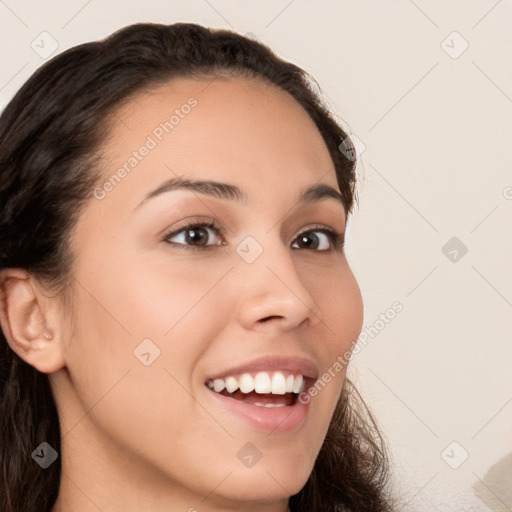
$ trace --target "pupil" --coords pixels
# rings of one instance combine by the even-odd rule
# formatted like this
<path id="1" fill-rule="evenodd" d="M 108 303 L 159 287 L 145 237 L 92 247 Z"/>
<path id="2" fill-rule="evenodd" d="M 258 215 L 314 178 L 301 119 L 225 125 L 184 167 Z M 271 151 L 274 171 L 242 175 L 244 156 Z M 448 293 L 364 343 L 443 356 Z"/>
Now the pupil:
<path id="1" fill-rule="evenodd" d="M 301 241 L 306 247 L 315 246 L 314 248 L 316 248 L 317 244 L 315 244 L 315 241 L 314 239 L 317 238 L 314 234 L 312 237 L 312 234 L 307 234 L 309 235 L 304 235 L 301 237 Z M 308 243 L 308 239 L 313 241 Z M 316 240 L 317 243 L 319 241 L 317 240 Z"/>
<path id="2" fill-rule="evenodd" d="M 187 232 L 187 242 L 190 243 L 197 244 L 197 243 L 207 239 L 207 231 L 203 228 L 197 228 L 193 229 L 189 229 Z"/>

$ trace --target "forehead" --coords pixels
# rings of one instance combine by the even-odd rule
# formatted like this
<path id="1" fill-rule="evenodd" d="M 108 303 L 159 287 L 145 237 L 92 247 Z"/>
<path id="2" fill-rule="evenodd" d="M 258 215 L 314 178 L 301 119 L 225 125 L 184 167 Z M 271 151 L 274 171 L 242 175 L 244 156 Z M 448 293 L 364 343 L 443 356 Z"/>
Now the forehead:
<path id="1" fill-rule="evenodd" d="M 265 156 L 256 151 L 264 146 L 267 151 L 273 149 L 277 154 L 287 153 L 294 161 L 298 158 L 312 160 L 316 163 L 330 163 L 325 144 L 321 135 L 312 120 L 304 109 L 290 94 L 274 85 L 252 78 L 227 78 L 197 79 L 180 78 L 140 92 L 131 98 L 114 113 L 110 141 L 122 147 L 128 144 L 137 145 L 141 135 L 154 137 L 159 146 L 171 150 L 192 150 L 201 154 L 214 148 L 216 156 L 243 154 L 245 158 L 265 160 Z"/>
<path id="2" fill-rule="evenodd" d="M 120 168 L 125 168 L 122 186 L 124 194 L 132 194 L 134 201 L 139 200 L 158 182 L 173 177 L 209 179 L 232 183 L 247 191 L 269 195 L 269 187 L 274 190 L 272 197 L 322 181 L 337 188 L 336 177 L 328 150 L 320 133 L 307 113 L 293 97 L 276 86 L 256 79 L 238 78 L 219 78 L 199 80 L 180 78 L 140 92 L 125 103 L 113 113 L 109 134 L 103 148 L 106 179 Z"/>

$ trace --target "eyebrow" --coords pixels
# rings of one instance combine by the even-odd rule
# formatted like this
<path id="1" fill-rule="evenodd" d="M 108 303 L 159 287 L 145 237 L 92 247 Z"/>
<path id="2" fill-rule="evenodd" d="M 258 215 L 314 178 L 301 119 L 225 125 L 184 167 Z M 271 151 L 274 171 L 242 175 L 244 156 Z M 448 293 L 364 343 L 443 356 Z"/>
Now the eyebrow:
<path id="1" fill-rule="evenodd" d="M 179 178 L 171 178 L 161 184 L 156 188 L 148 193 L 135 210 L 151 199 L 169 192 L 179 190 L 190 190 L 202 194 L 225 200 L 231 200 L 240 202 L 246 204 L 248 199 L 246 194 L 238 187 L 234 185 L 210 180 L 194 180 Z M 327 184 L 323 183 L 318 183 L 302 190 L 298 203 L 316 202 L 331 198 L 337 200 L 345 210 L 345 203 L 343 197 L 338 190 Z"/>

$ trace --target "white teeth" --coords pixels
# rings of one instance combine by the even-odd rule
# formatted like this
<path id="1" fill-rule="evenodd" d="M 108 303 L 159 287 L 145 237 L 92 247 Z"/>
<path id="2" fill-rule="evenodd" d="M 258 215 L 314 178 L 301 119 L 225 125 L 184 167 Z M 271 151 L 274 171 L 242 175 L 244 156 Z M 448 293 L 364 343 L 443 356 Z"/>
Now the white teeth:
<path id="1" fill-rule="evenodd" d="M 284 395 L 286 392 L 286 380 L 282 373 L 278 373 L 273 374 L 272 383 L 272 394 Z"/>
<path id="2" fill-rule="evenodd" d="M 294 382 L 293 392 L 297 394 L 301 392 L 302 390 L 304 380 L 302 375 L 299 375 L 295 377 Z"/>
<path id="3" fill-rule="evenodd" d="M 220 394 L 225 388 L 229 393 L 233 393 L 239 389 L 243 394 L 248 394 L 254 391 L 258 394 L 266 394 L 283 395 L 287 393 L 300 393 L 305 387 L 304 379 L 302 375 L 295 375 L 291 374 L 285 377 L 284 372 L 268 372 L 262 371 L 257 373 L 254 378 L 250 373 L 245 373 L 238 377 L 231 376 L 221 379 L 208 380 L 206 383 L 207 387 Z M 261 404 L 260 406 L 268 407 L 281 406 L 273 404 Z"/>
<path id="4" fill-rule="evenodd" d="M 226 388 L 229 393 L 233 393 L 235 391 L 239 388 L 239 384 L 237 379 L 233 377 L 227 377 L 225 380 Z"/>
<path id="5" fill-rule="evenodd" d="M 255 392 L 259 394 L 266 394 L 271 393 L 272 389 L 270 375 L 266 372 L 259 372 L 256 376 L 254 380 Z"/>
<path id="6" fill-rule="evenodd" d="M 289 393 L 293 392 L 294 381 L 294 377 L 293 375 L 289 375 L 286 380 L 286 392 Z"/>
<path id="7" fill-rule="evenodd" d="M 251 375 L 247 374 L 243 374 L 239 379 L 239 383 L 240 391 L 246 394 L 250 393 L 251 392 L 255 389 L 255 384 L 254 380 Z"/>
<path id="8" fill-rule="evenodd" d="M 219 393 L 220 392 L 225 388 L 225 381 L 222 379 L 214 379 L 213 383 L 213 387 L 214 391 Z"/>

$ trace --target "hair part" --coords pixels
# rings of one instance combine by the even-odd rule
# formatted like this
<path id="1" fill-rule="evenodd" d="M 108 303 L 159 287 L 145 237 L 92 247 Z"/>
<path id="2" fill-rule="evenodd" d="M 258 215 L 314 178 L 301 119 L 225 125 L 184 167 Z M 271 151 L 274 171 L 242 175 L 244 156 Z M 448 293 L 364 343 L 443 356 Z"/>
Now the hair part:
<path id="1" fill-rule="evenodd" d="M 328 148 L 347 214 L 351 212 L 356 199 L 355 163 L 337 149 L 342 140 L 347 149 L 352 148 L 349 138 L 322 102 L 314 88 L 315 80 L 298 66 L 283 60 L 265 45 L 230 31 L 209 29 L 195 24 L 181 23 L 163 25 L 146 23 L 127 26 L 101 41 L 82 44 L 65 51 L 41 66 L 19 90 L 0 116 L 0 270 L 14 267 L 26 269 L 50 290 L 58 294 L 67 313 L 72 319 L 73 261 L 70 242 L 73 228 L 101 178 L 101 144 L 108 137 L 111 114 L 136 94 L 177 78 L 205 79 L 236 76 L 260 79 L 289 93 L 304 108 L 316 125 Z M 48 376 L 23 361 L 10 347 L 0 330 L 0 509 L 5 512 L 51 511 L 58 496 L 61 473 L 60 457 L 47 469 L 40 468 L 30 456 L 43 440 L 60 452 L 61 441 L 58 411 Z M 290 499 L 291 511 L 326 512 L 348 510 L 355 512 L 383 512 L 390 509 L 385 491 L 388 466 L 383 440 L 369 411 L 353 400 L 355 389 L 347 378 L 340 399 L 311 476 L 302 490 Z"/>

